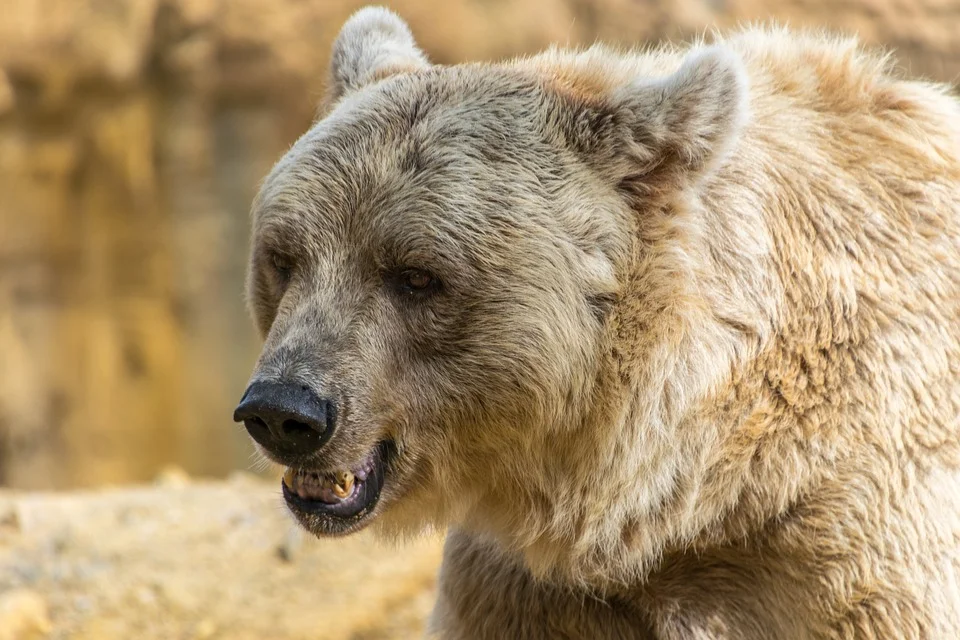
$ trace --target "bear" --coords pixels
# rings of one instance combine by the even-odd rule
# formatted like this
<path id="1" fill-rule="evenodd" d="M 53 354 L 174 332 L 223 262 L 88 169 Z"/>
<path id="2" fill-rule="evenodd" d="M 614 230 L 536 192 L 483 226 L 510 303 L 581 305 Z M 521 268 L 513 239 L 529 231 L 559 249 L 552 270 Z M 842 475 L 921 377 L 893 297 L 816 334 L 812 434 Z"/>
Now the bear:
<path id="1" fill-rule="evenodd" d="M 346 22 L 333 45 L 328 89 L 316 121 L 265 177 L 254 202 L 247 296 L 264 347 L 236 413 L 263 455 L 286 468 L 280 490 L 297 522 L 317 536 L 343 536 L 369 526 L 390 539 L 439 531 L 447 535 L 428 635 L 441 638 L 654 638 L 658 639 L 957 638 L 960 626 L 960 105 L 948 86 L 906 78 L 889 57 L 846 37 L 755 24 L 688 44 L 625 52 L 599 45 L 496 62 L 432 65 L 398 15 L 377 7 L 361 9 Z"/>

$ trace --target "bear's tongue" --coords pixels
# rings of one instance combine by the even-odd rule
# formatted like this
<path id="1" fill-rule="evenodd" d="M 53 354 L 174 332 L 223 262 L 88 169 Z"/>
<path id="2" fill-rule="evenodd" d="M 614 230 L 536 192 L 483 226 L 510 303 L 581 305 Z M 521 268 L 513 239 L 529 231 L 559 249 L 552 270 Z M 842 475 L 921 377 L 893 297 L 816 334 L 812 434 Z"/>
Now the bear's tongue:
<path id="1" fill-rule="evenodd" d="M 287 468 L 283 480 L 289 490 L 297 495 L 302 499 L 311 500 L 318 500 L 328 504 L 336 504 L 352 496 L 356 488 L 356 477 L 351 471 L 341 471 L 331 474 L 323 474 L 301 470 L 295 470 Z"/>

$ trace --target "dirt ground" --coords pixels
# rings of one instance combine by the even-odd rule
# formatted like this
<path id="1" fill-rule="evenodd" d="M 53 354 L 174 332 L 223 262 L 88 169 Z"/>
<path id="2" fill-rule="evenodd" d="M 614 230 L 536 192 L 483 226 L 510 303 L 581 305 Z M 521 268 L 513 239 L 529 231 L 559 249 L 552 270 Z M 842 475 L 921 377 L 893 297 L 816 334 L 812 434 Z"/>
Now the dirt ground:
<path id="1" fill-rule="evenodd" d="M 320 541 L 300 534 L 283 508 L 277 485 L 240 474 L 225 482 L 192 482 L 181 473 L 169 472 L 154 485 L 79 492 L 43 493 L 0 491 L 0 640 L 69 639 L 83 640 L 224 639 L 250 640 L 418 638 L 432 604 L 442 543 L 437 539 L 391 548 L 365 532 L 344 539 Z"/>

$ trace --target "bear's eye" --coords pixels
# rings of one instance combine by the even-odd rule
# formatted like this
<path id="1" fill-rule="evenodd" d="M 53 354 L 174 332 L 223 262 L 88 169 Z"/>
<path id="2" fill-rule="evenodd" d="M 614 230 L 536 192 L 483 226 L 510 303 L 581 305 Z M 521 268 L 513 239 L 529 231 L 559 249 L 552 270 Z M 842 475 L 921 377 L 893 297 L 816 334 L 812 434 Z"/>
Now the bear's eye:
<path id="1" fill-rule="evenodd" d="M 399 271 L 396 279 L 397 287 L 401 293 L 409 295 L 415 295 L 429 293 L 435 291 L 439 286 L 439 280 L 431 273 L 422 269 L 408 268 Z"/>
<path id="2" fill-rule="evenodd" d="M 273 267 L 282 280 L 285 282 L 289 279 L 294 267 L 294 262 L 292 258 L 286 255 L 276 252 L 272 252 L 270 256 L 270 261 Z"/>
<path id="3" fill-rule="evenodd" d="M 272 265 L 279 271 L 285 272 L 292 270 L 292 262 L 289 257 L 274 253 L 271 257 Z"/>
<path id="4" fill-rule="evenodd" d="M 407 287 L 413 290 L 423 290 L 429 287 L 433 280 L 432 275 L 422 270 L 409 270 L 404 273 L 404 282 Z"/>

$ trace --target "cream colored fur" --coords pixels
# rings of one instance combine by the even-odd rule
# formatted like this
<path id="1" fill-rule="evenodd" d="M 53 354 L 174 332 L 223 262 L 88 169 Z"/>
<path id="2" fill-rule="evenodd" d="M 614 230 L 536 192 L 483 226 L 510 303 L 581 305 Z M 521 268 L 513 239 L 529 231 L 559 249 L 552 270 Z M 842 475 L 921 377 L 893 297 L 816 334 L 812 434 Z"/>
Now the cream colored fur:
<path id="1" fill-rule="evenodd" d="M 330 95 L 322 117 L 276 166 L 257 197 L 250 300 L 266 342 L 260 368 L 293 372 L 320 388 L 333 386 L 350 398 L 350 412 L 324 461 L 350 461 L 385 436 L 399 448 L 376 522 L 387 535 L 451 526 L 432 629 L 441 638 L 960 638 L 960 105 L 947 87 L 902 79 L 887 60 L 846 39 L 756 27 L 687 48 L 622 53 L 598 46 L 579 52 L 556 50 L 506 63 L 430 66 L 400 19 L 384 10 L 366 8 L 348 21 L 334 48 Z M 392 299 L 379 276 L 398 265 L 429 269 L 445 283 L 441 294 L 415 303 Z M 296 261 L 291 282 L 280 282 L 270 267 L 273 252 Z"/>

